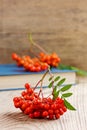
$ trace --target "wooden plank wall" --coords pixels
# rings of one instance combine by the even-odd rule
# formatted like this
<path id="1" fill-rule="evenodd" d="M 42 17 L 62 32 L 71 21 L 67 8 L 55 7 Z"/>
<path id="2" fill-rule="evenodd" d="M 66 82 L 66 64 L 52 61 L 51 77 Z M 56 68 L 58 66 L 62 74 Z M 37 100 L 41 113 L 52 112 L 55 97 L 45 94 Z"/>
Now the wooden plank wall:
<path id="1" fill-rule="evenodd" d="M 27 37 L 28 33 L 32 33 L 33 39 L 45 49 L 50 53 L 54 51 L 59 55 L 63 63 L 70 65 L 73 65 L 83 69 L 87 70 L 87 1 L 85 0 L 84 1 L 78 0 L 0 0 L 0 63 L 13 63 L 11 56 L 12 52 L 15 52 L 21 55 L 27 54 L 31 55 L 29 51 L 30 44 Z M 37 51 L 36 47 L 35 49 L 34 47 L 34 51 Z"/>

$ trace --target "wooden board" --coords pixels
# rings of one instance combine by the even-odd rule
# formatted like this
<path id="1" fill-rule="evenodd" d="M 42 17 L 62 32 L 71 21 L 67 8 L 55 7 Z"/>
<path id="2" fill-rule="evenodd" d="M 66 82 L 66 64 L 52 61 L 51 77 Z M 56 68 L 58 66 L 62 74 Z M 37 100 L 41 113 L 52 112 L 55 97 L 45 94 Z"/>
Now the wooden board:
<path id="1" fill-rule="evenodd" d="M 12 62 L 11 56 L 12 52 L 16 52 L 22 55 L 25 54 L 30 54 L 28 47 L 30 47 L 30 46 L 27 35 L 28 33 L 32 33 L 33 39 L 39 44 L 43 47 L 49 52 L 53 52 L 54 51 L 60 56 L 63 63 L 73 65 L 83 69 L 87 70 L 87 18 L 87 9 L 86 4 L 87 6 L 87 2 L 86 0 L 82 1 L 77 0 L 69 1 L 71 0 L 66 0 L 66 2 L 62 0 L 43 0 L 45 1 L 38 0 L 34 1 L 30 0 L 18 0 L 5 0 L 0 0 L 0 52 L 0 63 L 12 63 L 13 61 Z M 37 52 L 37 49 L 33 49 Z"/>

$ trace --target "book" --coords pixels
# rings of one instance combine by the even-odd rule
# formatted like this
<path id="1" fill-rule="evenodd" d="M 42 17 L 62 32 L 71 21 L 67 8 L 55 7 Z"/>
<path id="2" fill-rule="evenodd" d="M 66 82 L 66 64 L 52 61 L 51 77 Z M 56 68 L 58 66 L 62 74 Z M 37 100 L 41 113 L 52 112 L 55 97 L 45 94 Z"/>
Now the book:
<path id="1" fill-rule="evenodd" d="M 0 67 L 0 91 L 7 90 L 13 90 L 22 89 L 24 88 L 24 84 L 26 83 L 30 83 L 32 87 L 36 85 L 38 81 L 42 78 L 43 74 L 47 71 L 36 72 L 33 72 L 25 71 L 23 67 L 19 67 L 15 64 L 1 64 Z M 74 85 L 75 83 L 76 85 L 76 73 L 75 71 L 66 69 L 67 70 L 61 70 L 57 68 L 51 68 L 51 71 L 54 76 L 54 77 L 59 76 L 60 76 L 60 80 L 62 78 L 66 78 L 66 79 L 63 85 L 70 84 Z M 45 86 L 46 88 L 49 83 L 49 80 L 48 80 L 50 77 L 49 72 L 44 79 L 43 84 L 44 88 Z"/>

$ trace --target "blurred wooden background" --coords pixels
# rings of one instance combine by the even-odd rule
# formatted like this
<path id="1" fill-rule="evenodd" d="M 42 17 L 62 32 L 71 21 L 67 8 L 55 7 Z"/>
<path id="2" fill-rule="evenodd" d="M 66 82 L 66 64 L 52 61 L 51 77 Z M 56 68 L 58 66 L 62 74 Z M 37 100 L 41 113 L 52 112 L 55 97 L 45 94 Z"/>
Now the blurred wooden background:
<path id="1" fill-rule="evenodd" d="M 33 39 L 45 49 L 49 52 L 53 52 L 55 51 L 60 57 L 62 61 L 62 63 L 75 66 L 80 68 L 83 69 L 87 70 L 87 1 L 85 0 L 84 1 L 80 0 L 0 0 L 0 63 L 13 63 L 11 56 L 12 52 L 15 52 L 21 55 L 28 54 L 30 54 L 29 49 L 28 33 L 32 33 Z"/>

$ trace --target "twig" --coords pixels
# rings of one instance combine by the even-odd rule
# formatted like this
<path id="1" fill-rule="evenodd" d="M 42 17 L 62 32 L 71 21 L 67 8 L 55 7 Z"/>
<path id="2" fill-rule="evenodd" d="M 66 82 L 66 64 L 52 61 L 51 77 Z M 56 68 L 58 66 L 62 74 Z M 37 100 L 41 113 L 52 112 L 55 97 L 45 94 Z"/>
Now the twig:
<path id="1" fill-rule="evenodd" d="M 29 40 L 31 44 L 38 48 L 40 51 L 45 53 L 46 54 L 47 53 L 45 49 L 44 49 L 36 43 L 33 41 L 31 34 L 27 35 L 29 36 Z"/>

